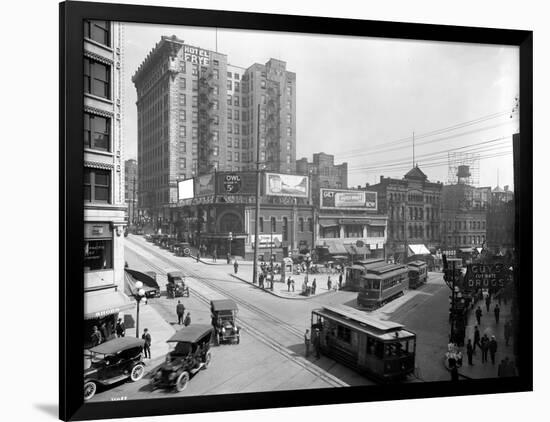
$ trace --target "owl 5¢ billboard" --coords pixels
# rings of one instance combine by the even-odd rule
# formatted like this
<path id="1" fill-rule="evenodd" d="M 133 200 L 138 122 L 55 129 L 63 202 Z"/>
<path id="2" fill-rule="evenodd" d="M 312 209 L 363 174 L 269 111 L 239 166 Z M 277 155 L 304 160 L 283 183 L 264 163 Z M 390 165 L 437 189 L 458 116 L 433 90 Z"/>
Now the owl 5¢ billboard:
<path id="1" fill-rule="evenodd" d="M 356 210 L 377 211 L 377 192 L 357 190 L 345 190 L 321 188 L 321 208 L 330 209 L 343 209 Z"/>

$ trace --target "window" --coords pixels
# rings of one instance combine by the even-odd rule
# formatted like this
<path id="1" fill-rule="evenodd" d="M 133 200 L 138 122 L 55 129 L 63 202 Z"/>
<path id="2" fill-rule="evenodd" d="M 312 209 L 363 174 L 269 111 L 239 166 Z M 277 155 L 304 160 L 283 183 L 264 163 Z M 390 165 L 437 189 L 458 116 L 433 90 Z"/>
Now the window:
<path id="1" fill-rule="evenodd" d="M 287 151 L 290 151 L 292 147 L 292 143 L 289 141 L 287 141 L 287 149 L 286 147 Z"/>
<path id="2" fill-rule="evenodd" d="M 290 113 L 287 113 L 286 120 L 287 124 L 291 124 L 292 122 L 292 117 Z"/>
<path id="3" fill-rule="evenodd" d="M 276 221 L 275 217 L 271 217 L 270 222 L 271 220 L 271 232 L 274 233 L 276 232 Z"/>
<path id="4" fill-rule="evenodd" d="M 109 269 L 113 269 L 113 264 L 112 239 L 98 239 L 96 240 L 85 240 L 84 247 L 84 272 Z"/>
<path id="5" fill-rule="evenodd" d="M 234 127 L 234 133 L 236 134 L 240 134 L 240 126 L 239 124 L 235 124 Z"/>
<path id="6" fill-rule="evenodd" d="M 185 106 L 186 104 L 186 95 L 184 94 L 180 94 L 180 104 L 181 106 Z"/>
<path id="7" fill-rule="evenodd" d="M 232 128 L 232 124 L 230 123 L 228 123 L 227 132 L 229 133 L 233 133 Z"/>
<path id="8" fill-rule="evenodd" d="M 213 142 L 216 142 L 216 144 L 219 140 L 219 133 L 218 131 L 214 131 L 213 130 L 212 135 Z"/>
<path id="9" fill-rule="evenodd" d="M 181 127 L 180 125 L 180 136 L 184 138 L 186 137 L 186 126 L 182 125 Z"/>
<path id="10" fill-rule="evenodd" d="M 349 343 L 351 343 L 351 332 L 350 328 L 340 325 L 338 325 L 337 328 L 337 335 L 336 333 L 337 338 L 344 342 Z"/>
<path id="11" fill-rule="evenodd" d="M 217 69 L 213 69 L 213 73 L 214 79 L 219 79 L 219 70 Z"/>
<path id="12" fill-rule="evenodd" d="M 234 160 L 235 162 L 239 162 L 240 161 L 239 156 L 239 152 L 235 152 L 234 155 Z"/>
<path id="13" fill-rule="evenodd" d="M 231 109 L 228 109 L 227 116 L 228 119 L 232 119 L 233 114 Z"/>
<path id="14" fill-rule="evenodd" d="M 213 117 L 213 121 L 214 125 L 219 125 L 219 117 L 218 115 L 214 115 Z"/>
<path id="15" fill-rule="evenodd" d="M 384 227 L 374 226 L 367 226 L 367 237 L 384 237 Z"/>
<path id="16" fill-rule="evenodd" d="M 214 67 L 215 66 L 219 66 L 219 61 L 217 60 L 213 60 Z"/>
<path id="17" fill-rule="evenodd" d="M 232 96 L 233 95 L 229 94 L 227 96 L 227 105 L 231 105 L 232 103 Z"/>
<path id="18" fill-rule="evenodd" d="M 263 217 L 260 217 L 259 220 L 259 230 L 260 232 L 264 232 L 264 221 Z"/>
<path id="19" fill-rule="evenodd" d="M 263 93 L 261 96 L 261 104 L 266 104 L 266 97 Z M 262 117 L 266 118 L 265 117 L 265 110 L 264 113 Z"/>
<path id="20" fill-rule="evenodd" d="M 282 224 L 282 240 L 284 241 L 288 241 L 288 221 L 287 217 L 283 217 Z"/>
<path id="21" fill-rule="evenodd" d="M 299 218 L 299 230 L 300 232 L 304 232 L 304 220 L 303 218 Z"/>
<path id="22" fill-rule="evenodd" d="M 240 83 L 238 82 L 234 82 L 234 88 L 235 92 L 240 92 Z"/>
<path id="23" fill-rule="evenodd" d="M 215 95 L 219 95 L 219 89 L 218 85 L 215 85 L 213 88 L 213 94 Z"/>
<path id="24" fill-rule="evenodd" d="M 291 163 L 291 157 L 288 153 L 286 156 L 286 163 L 289 164 Z"/>
<path id="25" fill-rule="evenodd" d="M 198 68 L 197 66 L 193 66 L 192 69 L 192 74 L 193 76 L 197 76 L 198 74 Z"/>
<path id="26" fill-rule="evenodd" d="M 292 101 L 289 99 L 288 98 L 286 104 L 287 108 L 292 108 Z"/>
<path id="27" fill-rule="evenodd" d="M 93 202 L 110 203 L 111 176 L 111 172 L 107 170 L 100 170 L 98 169 L 84 168 L 84 198 L 85 202 Z"/>
<path id="28" fill-rule="evenodd" d="M 239 96 L 235 96 L 234 99 L 234 106 L 238 106 L 240 105 Z"/>
<path id="29" fill-rule="evenodd" d="M 232 154 L 233 153 L 229 152 L 227 154 L 227 161 L 230 162 L 232 161 Z"/>
<path id="30" fill-rule="evenodd" d="M 345 225 L 344 228 L 345 237 L 350 238 L 358 238 L 362 237 L 362 226 L 360 225 Z"/>
<path id="31" fill-rule="evenodd" d="M 286 89 L 287 95 L 292 95 L 292 86 L 288 85 L 287 85 Z"/>
<path id="32" fill-rule="evenodd" d="M 213 149 L 213 154 L 214 156 L 218 156 L 219 152 L 219 148 L 218 146 L 214 146 Z"/>
<path id="33" fill-rule="evenodd" d="M 292 129 L 291 127 L 287 127 L 286 130 L 286 135 L 290 137 L 292 136 Z"/>
<path id="34" fill-rule="evenodd" d="M 218 100 L 213 100 L 213 108 L 214 110 L 218 110 L 219 108 L 219 104 Z"/>
<path id="35" fill-rule="evenodd" d="M 195 154 L 197 153 L 198 149 L 198 145 L 195 141 L 193 144 L 192 142 L 192 153 Z"/>
<path id="36" fill-rule="evenodd" d="M 192 138 L 195 139 L 198 137 L 198 129 L 195 127 L 193 127 L 192 130 Z"/>
<path id="37" fill-rule="evenodd" d="M 192 91 L 198 91 L 198 82 L 195 78 L 195 80 L 192 80 Z"/>
<path id="38" fill-rule="evenodd" d="M 227 145 L 228 147 L 232 147 L 232 137 L 228 137 L 227 140 Z"/>
<path id="39" fill-rule="evenodd" d="M 105 151 L 110 151 L 110 130 L 111 122 L 110 118 L 93 115 L 88 113 L 84 113 L 84 146 L 87 148 Z"/>
<path id="40" fill-rule="evenodd" d="M 227 82 L 227 88 L 228 90 L 232 90 L 233 89 L 232 86 L 232 82 L 233 81 L 229 80 Z"/>
<path id="41" fill-rule="evenodd" d="M 227 78 L 232 78 L 232 73 L 231 72 L 227 72 Z"/>
<path id="42" fill-rule="evenodd" d="M 110 66 L 103 64 L 87 58 L 84 58 L 84 92 L 104 98 L 110 99 Z"/>
<path id="43" fill-rule="evenodd" d="M 240 114 L 239 110 L 234 110 L 234 120 L 239 120 L 240 116 Z"/>
<path id="44" fill-rule="evenodd" d="M 192 111 L 192 121 L 193 123 L 197 123 L 198 121 L 198 112 L 196 111 Z"/>
<path id="45" fill-rule="evenodd" d="M 308 230 L 311 232 L 315 231 L 314 230 L 313 224 L 313 220 L 312 218 L 308 218 Z"/>
<path id="46" fill-rule="evenodd" d="M 260 85 L 261 88 L 266 88 L 266 82 L 265 80 L 261 80 Z"/>
<path id="47" fill-rule="evenodd" d="M 234 79 L 239 80 L 240 79 L 239 74 L 235 73 L 234 74 Z"/>
<path id="48" fill-rule="evenodd" d="M 88 38 L 106 46 L 110 46 L 110 21 L 86 20 L 84 22 L 84 37 Z"/>
<path id="49" fill-rule="evenodd" d="M 186 110 L 184 109 L 182 110 L 180 110 L 180 121 L 181 121 L 185 122 L 186 120 Z"/>
<path id="50" fill-rule="evenodd" d="M 240 147 L 239 143 L 239 139 L 237 137 L 234 142 L 234 146 L 235 148 L 239 148 Z"/>
<path id="51" fill-rule="evenodd" d="M 194 95 L 192 98 L 192 105 L 193 107 L 197 107 L 198 105 L 198 96 Z"/>

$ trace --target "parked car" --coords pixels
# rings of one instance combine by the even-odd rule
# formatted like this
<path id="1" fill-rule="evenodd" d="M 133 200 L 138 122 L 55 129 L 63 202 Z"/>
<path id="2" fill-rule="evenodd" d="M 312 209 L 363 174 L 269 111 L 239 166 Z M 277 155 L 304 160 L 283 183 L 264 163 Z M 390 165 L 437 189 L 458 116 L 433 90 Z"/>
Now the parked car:
<path id="1" fill-rule="evenodd" d="M 126 273 L 132 277 L 132 282 L 135 283 L 135 281 L 141 281 L 143 284 L 143 288 L 145 292 L 145 298 L 156 298 L 161 297 L 161 289 L 159 285 L 156 280 L 157 274 L 154 272 L 141 272 L 133 269 L 125 268 Z M 135 287 L 133 286 L 130 288 L 135 289 Z"/>
<path id="2" fill-rule="evenodd" d="M 175 333 L 167 342 L 174 345 L 173 349 L 167 354 L 165 362 L 152 374 L 151 383 L 152 388 L 174 389 L 179 392 L 183 391 L 186 388 L 190 378 L 202 369 L 207 369 L 211 361 L 210 344 L 213 330 L 211 326 L 200 324 L 191 325 Z"/>
<path id="3" fill-rule="evenodd" d="M 190 256 L 191 252 L 191 246 L 189 243 L 185 242 L 179 242 L 174 245 L 174 252 L 176 256 Z"/>
<path id="4" fill-rule="evenodd" d="M 189 289 L 185 282 L 185 275 L 180 271 L 173 271 L 167 273 L 168 284 L 166 286 L 167 291 L 167 295 L 169 298 L 182 297 L 182 296 L 189 297 Z"/>
<path id="5" fill-rule="evenodd" d="M 145 365 L 142 359 L 142 355 L 144 340 L 138 339 L 131 337 L 121 337 L 106 342 L 85 351 L 84 354 L 85 363 L 84 378 L 84 400 L 90 400 L 95 394 L 99 385 L 104 386 L 108 386 L 123 380 L 130 379 L 133 383 L 139 380 L 145 375 Z"/>
<path id="6" fill-rule="evenodd" d="M 240 330 L 236 323 L 236 317 L 238 310 L 237 304 L 233 300 L 227 299 L 222 299 L 220 300 L 211 300 L 211 306 L 212 326 L 213 326 L 217 344 L 229 342 L 237 345 L 240 341 Z"/>

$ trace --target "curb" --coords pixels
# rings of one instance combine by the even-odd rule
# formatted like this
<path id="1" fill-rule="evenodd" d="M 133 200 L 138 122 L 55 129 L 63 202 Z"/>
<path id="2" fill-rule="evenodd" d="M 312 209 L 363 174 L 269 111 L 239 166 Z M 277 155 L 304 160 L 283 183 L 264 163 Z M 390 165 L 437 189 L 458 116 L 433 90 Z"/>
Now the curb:
<path id="1" fill-rule="evenodd" d="M 317 297 L 330 294 L 336 291 L 329 291 L 306 297 L 307 296 L 292 297 L 284 296 L 272 291 L 269 289 L 264 289 L 255 284 L 248 281 L 236 275 L 229 273 L 230 276 L 241 281 L 253 286 L 258 289 L 266 292 L 272 295 L 283 299 L 294 300 L 308 300 Z"/>

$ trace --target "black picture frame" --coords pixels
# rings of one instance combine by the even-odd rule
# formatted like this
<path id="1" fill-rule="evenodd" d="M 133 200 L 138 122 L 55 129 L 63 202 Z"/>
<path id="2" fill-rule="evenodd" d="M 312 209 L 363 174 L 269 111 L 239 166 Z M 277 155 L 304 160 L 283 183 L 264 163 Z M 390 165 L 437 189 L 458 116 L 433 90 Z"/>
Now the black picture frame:
<path id="1" fill-rule="evenodd" d="M 294 16 L 178 8 L 79 2 L 60 3 L 59 13 L 60 25 L 60 123 L 60 264 L 60 396 L 60 419 L 65 420 L 80 420 L 206 412 L 390 400 L 529 391 L 533 389 L 532 343 L 533 251 L 533 192 L 532 188 L 533 138 L 533 35 L 531 31 L 403 23 L 319 17 Z M 81 246 L 83 242 L 83 143 L 79 141 L 83 132 L 83 19 L 91 19 L 126 22 L 217 27 L 238 29 L 394 38 L 519 46 L 520 52 L 520 90 L 521 94 L 520 125 L 521 141 L 514 144 L 514 171 L 517 257 L 521 287 L 518 301 L 521 310 L 519 352 L 519 376 L 514 378 L 470 380 L 456 384 L 437 382 L 369 387 L 351 387 L 344 389 L 308 390 L 298 395 L 290 391 L 222 395 L 214 402 L 208 397 L 122 401 L 83 404 L 82 385 L 81 333 L 83 324 L 83 255 Z"/>

